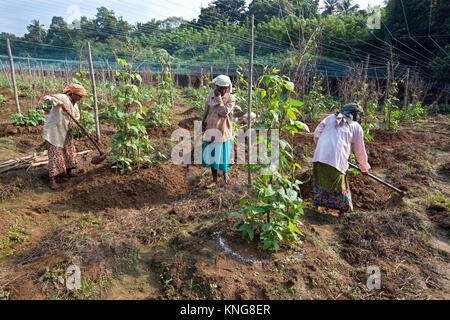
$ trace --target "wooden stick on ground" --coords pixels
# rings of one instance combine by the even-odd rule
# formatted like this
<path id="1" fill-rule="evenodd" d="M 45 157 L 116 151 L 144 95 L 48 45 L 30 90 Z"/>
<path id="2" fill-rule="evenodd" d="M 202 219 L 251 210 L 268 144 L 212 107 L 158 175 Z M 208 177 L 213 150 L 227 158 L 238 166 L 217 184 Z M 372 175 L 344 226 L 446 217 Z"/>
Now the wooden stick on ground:
<path id="1" fill-rule="evenodd" d="M 48 162 L 47 149 L 44 152 L 27 156 L 21 158 L 9 160 L 2 163 L 0 163 L 0 174 L 12 170 L 16 170 L 20 169 L 27 168 L 27 172 L 31 167 L 35 167 L 49 163 Z M 93 151 L 91 150 L 87 150 L 76 153 L 76 155 L 83 155 Z"/>

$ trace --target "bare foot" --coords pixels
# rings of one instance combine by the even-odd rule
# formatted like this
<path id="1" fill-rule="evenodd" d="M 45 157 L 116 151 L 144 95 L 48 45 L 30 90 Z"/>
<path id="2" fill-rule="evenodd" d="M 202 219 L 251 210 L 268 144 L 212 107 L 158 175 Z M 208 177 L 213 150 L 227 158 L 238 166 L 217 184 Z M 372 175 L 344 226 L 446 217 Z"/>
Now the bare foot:
<path id="1" fill-rule="evenodd" d="M 54 179 L 55 178 L 51 179 L 50 180 L 49 186 L 52 190 L 56 190 L 60 189 L 60 186 L 57 184 L 56 183 Z"/>
<path id="2" fill-rule="evenodd" d="M 208 189 L 210 189 L 216 186 L 218 184 L 215 182 L 213 182 L 209 184 L 205 187 Z"/>
<path id="3" fill-rule="evenodd" d="M 344 218 L 342 217 L 350 216 L 350 213 L 348 212 L 343 211 L 339 211 L 339 218 Z"/>
<path id="4" fill-rule="evenodd" d="M 67 172 L 67 176 L 70 177 L 76 177 L 80 174 L 73 172 L 73 169 L 68 169 Z"/>
<path id="5" fill-rule="evenodd" d="M 225 181 L 226 184 L 230 184 L 231 180 L 230 182 L 230 178 L 228 174 L 229 173 L 224 173 L 224 177 Z"/>

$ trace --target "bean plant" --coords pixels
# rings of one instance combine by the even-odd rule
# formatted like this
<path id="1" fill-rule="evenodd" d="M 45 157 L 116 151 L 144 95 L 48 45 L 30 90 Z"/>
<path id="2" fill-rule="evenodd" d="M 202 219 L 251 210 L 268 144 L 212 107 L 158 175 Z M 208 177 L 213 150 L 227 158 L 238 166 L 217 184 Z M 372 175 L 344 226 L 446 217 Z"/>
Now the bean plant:
<path id="1" fill-rule="evenodd" d="M 302 108 L 303 112 L 303 117 L 304 121 L 311 122 L 318 122 L 322 113 L 326 108 L 325 100 L 325 96 L 323 93 L 324 89 L 322 85 L 322 78 L 313 77 L 312 86 L 308 93 L 303 97 L 304 102 L 305 102 Z"/>
<path id="2" fill-rule="evenodd" d="M 269 154 L 277 141 L 279 145 L 278 155 L 280 160 L 278 168 L 274 167 L 272 163 L 261 163 L 249 165 L 252 172 L 256 173 L 256 182 L 247 186 L 255 192 L 255 198 L 244 199 L 240 201 L 241 208 L 230 215 L 240 217 L 232 227 L 241 231 L 243 237 L 252 240 L 257 236 L 263 249 L 268 250 L 278 250 L 281 242 L 291 243 L 298 242 L 297 235 L 303 235 L 298 226 L 302 224 L 298 219 L 299 214 L 303 214 L 301 194 L 299 186 L 301 182 L 295 179 L 295 171 L 301 166 L 294 161 L 292 144 L 283 139 L 262 138 L 260 135 L 255 144 L 266 146 Z M 285 76 L 277 75 L 278 70 L 274 69 L 267 73 L 267 68 L 265 73 L 259 80 L 258 93 L 260 97 L 256 110 L 266 109 L 266 113 L 260 114 L 258 122 L 254 125 L 254 129 L 278 129 L 282 138 L 284 132 L 292 136 L 300 130 L 309 130 L 307 125 L 297 119 L 302 116 L 298 107 L 303 106 L 303 102 L 287 97 L 289 93 L 295 95 L 293 83 Z"/>
<path id="3" fill-rule="evenodd" d="M 169 109 L 172 105 L 172 91 L 171 87 L 172 79 L 169 77 L 165 77 L 158 85 L 156 92 L 152 98 L 153 106 L 148 109 L 148 115 L 147 123 L 152 126 L 159 127 L 166 127 L 170 126 L 169 116 L 168 113 Z"/>
<path id="4" fill-rule="evenodd" d="M 109 122 L 118 130 L 114 134 L 109 142 L 112 146 L 111 155 L 109 162 L 110 166 L 119 170 L 122 174 L 135 168 L 140 169 L 142 165 L 151 165 L 150 152 L 154 149 L 151 145 L 147 131 L 144 125 L 144 117 L 146 113 L 146 108 L 141 104 L 140 88 L 140 84 L 142 80 L 140 75 L 132 72 L 132 64 L 123 59 L 117 59 L 117 63 L 123 68 L 115 71 L 115 76 L 122 84 L 123 90 L 116 90 L 114 98 L 117 103 L 109 105 L 108 110 Z M 107 84 L 108 88 L 113 85 Z"/>
<path id="5" fill-rule="evenodd" d="M 43 110 L 41 109 L 28 109 L 28 110 L 22 113 L 18 113 L 12 114 L 10 116 L 14 125 L 19 126 L 37 126 L 45 122 L 45 114 Z"/>
<path id="6" fill-rule="evenodd" d="M 401 110 L 399 110 L 398 104 L 399 100 L 396 96 L 398 92 L 398 83 L 394 81 L 392 83 L 388 84 L 387 93 L 384 103 L 384 107 L 383 114 L 382 118 L 384 118 L 385 130 L 397 130 L 399 126 L 399 121 L 401 114 Z"/>

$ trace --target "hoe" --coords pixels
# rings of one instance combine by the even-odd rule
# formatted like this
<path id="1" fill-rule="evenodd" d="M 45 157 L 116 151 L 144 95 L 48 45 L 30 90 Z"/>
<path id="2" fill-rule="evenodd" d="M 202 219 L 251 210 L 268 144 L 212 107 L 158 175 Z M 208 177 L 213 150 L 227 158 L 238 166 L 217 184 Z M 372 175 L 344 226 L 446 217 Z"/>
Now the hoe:
<path id="1" fill-rule="evenodd" d="M 97 142 L 90 136 L 88 132 L 75 118 L 68 110 L 67 106 L 64 105 L 65 108 L 63 108 L 69 116 L 80 128 L 84 135 L 86 135 L 94 145 L 100 154 L 98 156 L 94 156 L 91 161 L 92 164 L 98 164 L 102 162 L 106 159 L 108 153 L 104 153 L 100 148 Z"/>

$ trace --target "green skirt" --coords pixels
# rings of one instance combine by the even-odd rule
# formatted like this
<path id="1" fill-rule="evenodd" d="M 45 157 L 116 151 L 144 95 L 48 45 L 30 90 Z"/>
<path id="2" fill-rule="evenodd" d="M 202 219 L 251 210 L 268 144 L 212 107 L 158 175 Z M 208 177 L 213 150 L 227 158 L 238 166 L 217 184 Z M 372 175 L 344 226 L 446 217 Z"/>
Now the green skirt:
<path id="1" fill-rule="evenodd" d="M 313 162 L 313 173 L 314 203 L 315 205 L 337 209 L 344 212 L 348 212 L 353 210 L 353 207 L 351 194 L 345 174 L 342 173 L 332 166 L 319 162 Z"/>

